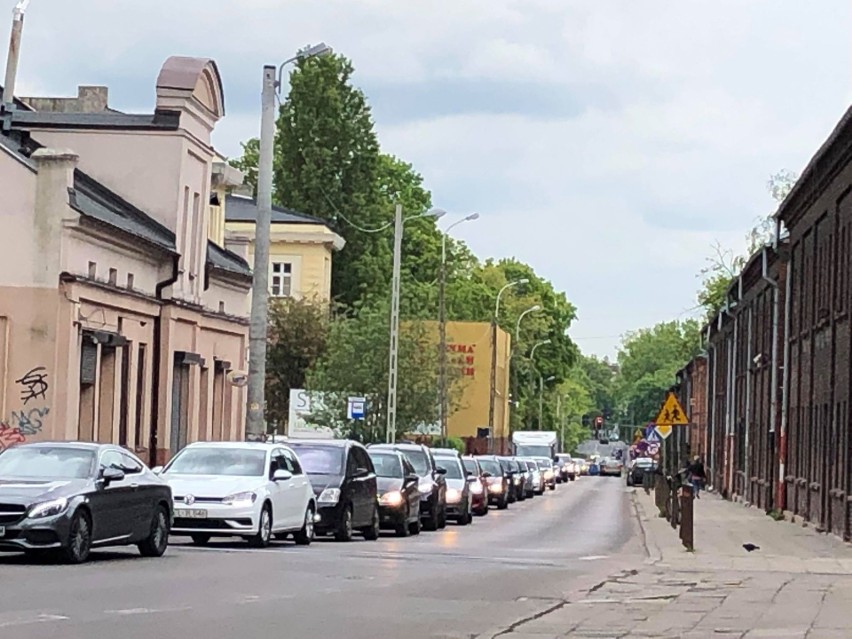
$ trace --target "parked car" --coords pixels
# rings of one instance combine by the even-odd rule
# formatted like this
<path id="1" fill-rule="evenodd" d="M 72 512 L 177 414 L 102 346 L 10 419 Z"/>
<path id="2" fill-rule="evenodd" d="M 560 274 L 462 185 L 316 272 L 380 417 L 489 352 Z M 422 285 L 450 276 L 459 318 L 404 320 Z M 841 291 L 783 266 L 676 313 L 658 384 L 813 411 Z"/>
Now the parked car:
<path id="1" fill-rule="evenodd" d="M 509 502 L 522 501 L 526 498 L 526 480 L 527 472 L 525 466 L 522 470 L 520 463 L 515 459 L 511 457 L 499 457 L 500 463 L 504 467 L 504 471 L 508 473 L 511 481 Z"/>
<path id="2" fill-rule="evenodd" d="M 349 542 L 357 530 L 367 540 L 372 541 L 378 539 L 380 532 L 380 515 L 378 500 L 378 484 L 373 465 L 366 448 L 360 443 L 350 440 L 291 440 L 290 445 L 294 450 L 310 480 L 316 500 L 318 517 L 315 526 L 316 535 L 333 534 L 336 541 Z"/>
<path id="3" fill-rule="evenodd" d="M 435 459 L 437 464 L 446 471 L 444 476 L 447 484 L 446 497 L 446 509 L 447 517 L 455 521 L 462 526 L 469 525 L 472 521 L 472 510 L 471 481 L 477 478 L 468 478 L 460 456 L 456 451 L 442 453 L 435 453 Z"/>
<path id="4" fill-rule="evenodd" d="M 589 475 L 589 466 L 588 461 L 584 458 L 574 458 L 577 470 L 577 476 Z"/>
<path id="5" fill-rule="evenodd" d="M 556 474 L 554 471 L 554 467 L 551 459 L 544 457 L 533 458 L 537 462 L 542 478 L 542 485 L 550 490 L 556 490 Z M 545 491 L 543 487 L 542 492 Z"/>
<path id="6" fill-rule="evenodd" d="M 640 457 L 630 462 L 627 472 L 626 482 L 628 486 L 640 485 L 643 484 L 645 474 L 653 473 L 656 469 L 656 463 L 654 459 L 645 457 Z"/>
<path id="7" fill-rule="evenodd" d="M 620 477 L 622 473 L 623 467 L 622 461 L 611 457 L 606 457 L 601 460 L 599 465 L 600 469 L 600 476 L 613 476 Z"/>
<path id="8" fill-rule="evenodd" d="M 543 494 L 544 490 L 542 475 L 535 460 L 531 458 L 520 458 L 519 461 L 526 467 L 528 483 L 526 484 L 525 491 L 527 498 L 532 498 L 536 495 Z"/>
<path id="9" fill-rule="evenodd" d="M 53 552 L 68 563 L 83 564 L 89 557 L 93 547 L 136 545 L 144 557 L 161 557 L 167 548 L 172 516 L 172 493 L 168 485 L 151 472 L 135 455 L 117 446 L 73 442 L 21 444 L 0 454 L 0 550 L 24 552 L 31 555 Z"/>
<path id="10" fill-rule="evenodd" d="M 367 449 L 376 473 L 379 499 L 380 521 L 381 527 L 394 529 L 398 537 L 405 537 L 411 534 L 417 535 L 421 532 L 419 478 L 412 464 L 404 454 L 398 451 L 372 450 Z"/>
<path id="11" fill-rule="evenodd" d="M 511 475 L 506 470 L 500 459 L 496 456 L 477 456 L 476 458 L 480 466 L 483 470 L 486 481 L 488 500 L 488 505 L 495 505 L 500 511 L 508 508 L 513 487 Z"/>
<path id="12" fill-rule="evenodd" d="M 413 466 L 419 478 L 420 504 L 420 514 L 425 530 L 437 530 L 446 526 L 447 516 L 446 508 L 447 504 L 446 498 L 447 488 L 445 476 L 446 471 L 437 464 L 431 451 L 428 447 L 422 445 L 410 443 L 400 443 L 396 444 L 372 444 L 369 449 L 384 450 L 397 450 L 406 455 Z"/>
<path id="13" fill-rule="evenodd" d="M 154 470 L 171 487 L 174 499 L 174 522 L 171 533 L 190 536 L 196 545 L 205 545 L 213 537 L 234 536 L 244 538 L 254 547 L 266 547 L 274 535 L 282 540 L 292 533 L 297 544 L 308 545 L 313 539 L 316 504 L 311 484 L 292 449 L 280 444 L 228 442 L 198 442 L 187 445 L 163 468 L 158 467 Z"/>
<path id="14" fill-rule="evenodd" d="M 488 514 L 489 510 L 489 503 L 487 489 L 489 473 L 483 470 L 476 458 L 472 456 L 466 456 L 461 459 L 467 475 L 471 479 L 470 489 L 472 508 L 474 515 L 481 516 Z"/>

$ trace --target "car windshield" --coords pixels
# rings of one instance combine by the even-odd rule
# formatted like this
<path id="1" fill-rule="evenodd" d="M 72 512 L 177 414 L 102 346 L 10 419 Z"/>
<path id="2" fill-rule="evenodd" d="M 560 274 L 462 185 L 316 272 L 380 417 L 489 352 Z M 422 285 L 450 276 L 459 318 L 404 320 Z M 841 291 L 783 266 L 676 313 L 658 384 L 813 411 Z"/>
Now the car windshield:
<path id="1" fill-rule="evenodd" d="M 24 479 L 33 478 L 56 479 L 82 479 L 92 476 L 93 468 L 96 458 L 96 451 L 79 448 L 67 447 L 24 447 L 7 449 L 0 457 L 0 479 Z"/>
<path id="2" fill-rule="evenodd" d="M 343 475 L 343 448 L 336 446 L 302 445 L 291 443 L 291 447 L 295 450 L 304 471 L 309 475 Z"/>
<path id="3" fill-rule="evenodd" d="M 552 468 L 552 462 L 544 460 L 538 460 L 537 463 L 539 468 L 542 469 L 547 469 Z"/>
<path id="4" fill-rule="evenodd" d="M 414 467 L 417 474 L 422 477 L 428 475 L 431 471 L 429 459 L 426 453 L 420 450 L 406 450 L 404 453 Z"/>
<path id="5" fill-rule="evenodd" d="M 464 475 L 462 471 L 462 467 L 458 459 L 447 457 L 443 457 L 435 459 L 438 466 L 443 468 L 447 471 L 445 477 L 449 479 L 463 479 Z"/>
<path id="6" fill-rule="evenodd" d="M 506 471 L 510 472 L 516 470 L 515 465 L 508 459 L 504 458 L 500 458 L 499 461 L 500 466 Z"/>
<path id="7" fill-rule="evenodd" d="M 164 470 L 164 474 L 205 475 L 212 475 L 256 477 L 265 475 L 266 469 L 266 451 L 243 448 L 203 447 L 183 449 Z"/>
<path id="8" fill-rule="evenodd" d="M 499 476 L 503 474 L 502 469 L 499 463 L 493 460 L 487 459 L 479 459 L 478 461 L 481 468 L 484 472 L 487 472 L 493 476 Z"/>
<path id="9" fill-rule="evenodd" d="M 398 455 L 393 453 L 388 453 L 370 452 L 370 457 L 373 463 L 377 477 L 394 478 L 401 478 L 403 474 L 401 461 Z"/>
<path id="10" fill-rule="evenodd" d="M 475 460 L 471 459 L 463 459 L 463 463 L 465 470 L 473 475 L 478 475 L 480 471 Z"/>

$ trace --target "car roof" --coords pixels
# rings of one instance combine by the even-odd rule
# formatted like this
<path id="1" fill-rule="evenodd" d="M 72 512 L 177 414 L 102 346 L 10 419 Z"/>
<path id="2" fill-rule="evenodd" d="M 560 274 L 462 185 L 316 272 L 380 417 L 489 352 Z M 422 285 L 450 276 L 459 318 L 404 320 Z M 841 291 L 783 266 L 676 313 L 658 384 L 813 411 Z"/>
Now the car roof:
<path id="1" fill-rule="evenodd" d="M 442 456 L 461 457 L 461 455 L 458 451 L 454 449 L 438 448 L 432 448 L 433 455 L 438 456 Z"/>
<path id="2" fill-rule="evenodd" d="M 184 449 L 191 448 L 220 448 L 250 450 L 261 450 L 268 451 L 282 446 L 286 446 L 290 444 L 261 442 L 225 441 L 211 441 L 209 442 L 204 441 L 200 442 L 193 442 L 185 446 Z"/>
<path id="3" fill-rule="evenodd" d="M 407 450 L 423 450 L 424 448 L 428 449 L 429 448 L 421 444 L 407 443 L 380 443 L 371 445 L 367 448 L 377 449 L 406 451 Z"/>
<path id="4" fill-rule="evenodd" d="M 332 448 L 344 448 L 350 445 L 360 445 L 359 443 L 353 440 L 341 439 L 298 439 L 296 440 L 289 440 L 286 445 L 297 447 L 301 445 L 322 446 Z"/>

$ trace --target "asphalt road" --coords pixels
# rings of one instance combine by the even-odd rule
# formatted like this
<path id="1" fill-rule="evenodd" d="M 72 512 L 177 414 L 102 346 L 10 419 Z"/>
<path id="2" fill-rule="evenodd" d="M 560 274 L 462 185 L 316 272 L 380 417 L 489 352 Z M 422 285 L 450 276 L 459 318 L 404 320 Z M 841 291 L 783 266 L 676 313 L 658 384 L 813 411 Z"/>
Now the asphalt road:
<path id="1" fill-rule="evenodd" d="M 0 555 L 0 637 L 84 639 L 142 639 L 159 638 L 252 639 L 308 637 L 341 639 L 487 637 L 560 605 L 572 592 L 589 587 L 612 572 L 641 562 L 644 557 L 623 479 L 584 477 L 543 496 L 490 513 L 464 529 L 450 524 L 447 529 L 401 540 L 388 535 L 376 542 L 358 540 L 345 544 L 320 539 L 306 549 L 286 542 L 255 551 L 238 542 L 213 542 L 210 548 L 196 548 L 177 537 L 163 559 L 140 559 L 135 549 L 95 552 L 91 563 L 81 566 L 33 564 L 16 555 Z"/>

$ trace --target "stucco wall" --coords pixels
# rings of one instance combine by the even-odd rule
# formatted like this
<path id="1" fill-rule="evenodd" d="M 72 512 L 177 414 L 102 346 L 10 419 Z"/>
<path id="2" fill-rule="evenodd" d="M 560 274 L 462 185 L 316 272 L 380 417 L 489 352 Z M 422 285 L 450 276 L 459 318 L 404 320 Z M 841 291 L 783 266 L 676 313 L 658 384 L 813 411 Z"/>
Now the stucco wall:
<path id="1" fill-rule="evenodd" d="M 22 286 L 31 284 L 34 261 L 38 256 L 32 251 L 33 237 L 33 226 L 32 217 L 35 204 L 36 171 L 11 155 L 4 147 L 0 146 L 0 211 L 0 228 L 3 240 L 0 252 L 0 284 L 7 286 Z"/>

